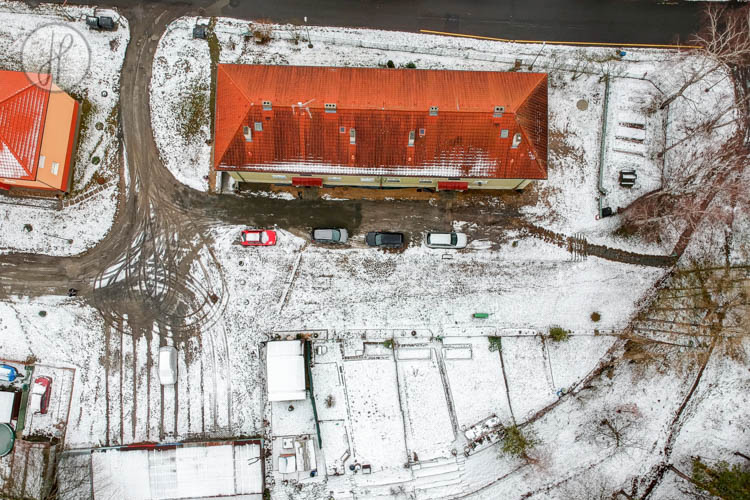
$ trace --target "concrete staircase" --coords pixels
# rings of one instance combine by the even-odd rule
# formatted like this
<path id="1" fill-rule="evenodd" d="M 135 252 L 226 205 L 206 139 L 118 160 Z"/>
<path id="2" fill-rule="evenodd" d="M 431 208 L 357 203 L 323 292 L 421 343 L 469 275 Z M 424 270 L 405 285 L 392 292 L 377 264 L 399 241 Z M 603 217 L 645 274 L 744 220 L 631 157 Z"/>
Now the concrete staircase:
<path id="1" fill-rule="evenodd" d="M 465 460 L 463 456 L 439 459 L 428 462 L 423 462 L 412 465 L 411 469 L 414 477 L 413 488 L 418 492 L 420 497 L 429 498 L 437 498 L 441 496 L 445 496 L 461 490 L 461 476 L 465 466 Z"/>

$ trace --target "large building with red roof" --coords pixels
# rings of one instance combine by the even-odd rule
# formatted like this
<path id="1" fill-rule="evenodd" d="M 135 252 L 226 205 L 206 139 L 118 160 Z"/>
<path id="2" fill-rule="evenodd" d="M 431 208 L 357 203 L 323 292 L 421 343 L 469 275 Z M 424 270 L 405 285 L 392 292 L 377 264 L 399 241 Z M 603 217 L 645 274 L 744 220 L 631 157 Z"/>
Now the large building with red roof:
<path id="1" fill-rule="evenodd" d="M 50 75 L 8 71 L 0 71 L 0 189 L 13 189 L 36 190 L 61 193 L 69 192 L 72 176 L 72 165 L 79 119 L 79 104 L 54 84 Z"/>
<path id="2" fill-rule="evenodd" d="M 360 68 L 310 67 L 220 64 L 217 69 L 214 150 L 213 165 L 216 171 L 226 171 L 237 181 L 316 186 L 419 187 L 438 189 L 521 189 L 533 180 L 547 179 L 547 74 L 532 73 Z"/>

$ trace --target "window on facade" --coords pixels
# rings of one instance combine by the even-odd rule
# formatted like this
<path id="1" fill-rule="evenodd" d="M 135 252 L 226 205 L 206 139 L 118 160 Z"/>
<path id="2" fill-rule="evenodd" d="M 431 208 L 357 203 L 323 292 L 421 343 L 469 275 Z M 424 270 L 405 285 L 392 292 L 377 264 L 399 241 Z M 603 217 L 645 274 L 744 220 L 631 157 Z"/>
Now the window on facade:
<path id="1" fill-rule="evenodd" d="M 509 136 L 509 130 L 507 129 L 502 129 L 500 134 L 500 138 L 508 138 Z"/>
<path id="2" fill-rule="evenodd" d="M 520 145 L 522 138 L 521 134 L 520 133 L 516 133 L 513 137 L 512 148 L 518 148 L 519 144 Z"/>
<path id="3" fill-rule="evenodd" d="M 408 147 L 409 146 L 414 146 L 415 140 L 415 131 L 413 130 L 412 129 L 409 133 Z"/>
<path id="4" fill-rule="evenodd" d="M 247 143 L 252 141 L 252 132 L 249 126 L 243 126 L 243 134 Z"/>
<path id="5" fill-rule="evenodd" d="M 259 132 L 263 130 L 263 127 L 262 122 L 254 122 L 254 130 Z"/>
<path id="6" fill-rule="evenodd" d="M 419 135 L 420 137 L 424 137 L 426 133 L 426 129 L 424 128 L 420 128 L 419 131 Z"/>
<path id="7" fill-rule="evenodd" d="M 350 128 L 350 144 L 356 144 L 356 133 L 355 128 Z"/>
<path id="8" fill-rule="evenodd" d="M 51 171 L 52 175 L 56 175 L 58 174 L 59 164 L 58 162 L 52 162 L 51 169 Z"/>

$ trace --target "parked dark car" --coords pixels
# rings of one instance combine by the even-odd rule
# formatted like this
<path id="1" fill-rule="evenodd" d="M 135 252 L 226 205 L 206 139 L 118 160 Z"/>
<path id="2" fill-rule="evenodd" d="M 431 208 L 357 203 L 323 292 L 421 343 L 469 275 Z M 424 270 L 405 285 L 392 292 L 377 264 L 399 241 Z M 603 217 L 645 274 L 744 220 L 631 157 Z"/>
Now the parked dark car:
<path id="1" fill-rule="evenodd" d="M 404 236 L 402 233 L 390 232 L 368 232 L 366 235 L 366 242 L 368 246 L 387 248 L 401 248 L 404 244 Z"/>

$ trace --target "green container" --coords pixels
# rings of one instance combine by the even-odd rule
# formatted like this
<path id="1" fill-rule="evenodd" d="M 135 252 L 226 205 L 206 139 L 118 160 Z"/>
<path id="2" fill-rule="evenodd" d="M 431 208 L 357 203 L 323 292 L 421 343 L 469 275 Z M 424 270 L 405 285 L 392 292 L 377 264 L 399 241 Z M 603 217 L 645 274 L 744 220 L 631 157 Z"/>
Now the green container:
<path id="1" fill-rule="evenodd" d="M 473 316 L 474 318 L 485 319 L 489 317 L 489 313 L 474 313 Z"/>
<path id="2" fill-rule="evenodd" d="M 8 454 L 12 451 L 14 445 L 15 435 L 13 429 L 7 424 L 0 424 L 0 458 Z"/>

